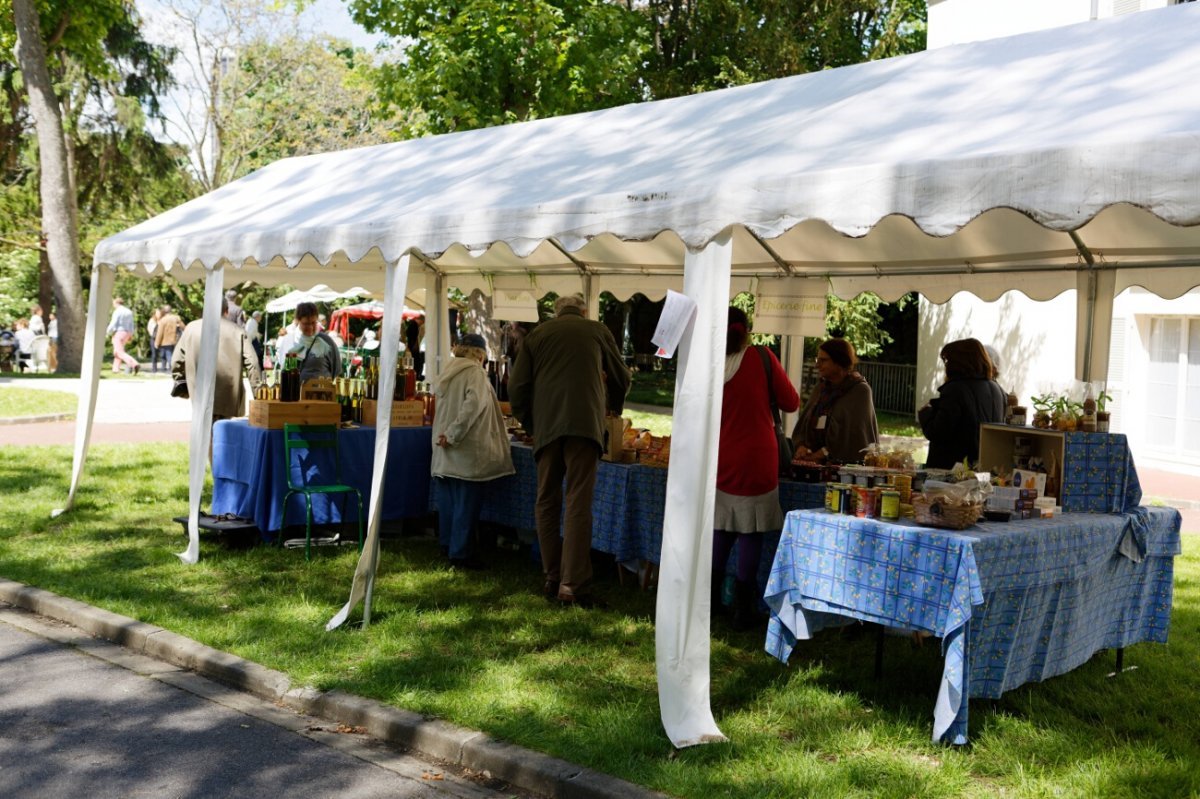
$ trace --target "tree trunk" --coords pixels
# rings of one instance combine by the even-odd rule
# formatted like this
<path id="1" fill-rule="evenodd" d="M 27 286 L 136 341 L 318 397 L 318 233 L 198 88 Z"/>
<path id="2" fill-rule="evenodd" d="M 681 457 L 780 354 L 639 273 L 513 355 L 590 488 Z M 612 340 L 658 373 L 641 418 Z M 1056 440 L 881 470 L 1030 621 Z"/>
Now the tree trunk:
<path id="1" fill-rule="evenodd" d="M 12 0 L 17 34 L 16 59 L 23 75 L 38 139 L 42 220 L 56 303 L 59 337 L 58 363 L 60 371 L 80 373 L 85 319 L 80 272 L 76 198 L 73 193 L 59 105 L 50 79 L 38 12 L 33 0 Z"/>

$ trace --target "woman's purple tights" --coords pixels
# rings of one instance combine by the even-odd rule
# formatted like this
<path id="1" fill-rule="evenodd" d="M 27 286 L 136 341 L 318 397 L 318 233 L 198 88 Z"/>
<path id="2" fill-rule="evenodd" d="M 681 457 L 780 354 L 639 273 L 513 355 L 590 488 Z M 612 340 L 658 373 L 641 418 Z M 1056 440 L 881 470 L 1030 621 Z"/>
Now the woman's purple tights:
<path id="1" fill-rule="evenodd" d="M 731 552 L 736 541 L 737 551 L 736 580 L 755 584 L 763 546 L 763 533 L 740 533 L 722 530 L 714 530 L 713 543 L 713 557 L 712 568 L 714 576 L 723 575 Z"/>

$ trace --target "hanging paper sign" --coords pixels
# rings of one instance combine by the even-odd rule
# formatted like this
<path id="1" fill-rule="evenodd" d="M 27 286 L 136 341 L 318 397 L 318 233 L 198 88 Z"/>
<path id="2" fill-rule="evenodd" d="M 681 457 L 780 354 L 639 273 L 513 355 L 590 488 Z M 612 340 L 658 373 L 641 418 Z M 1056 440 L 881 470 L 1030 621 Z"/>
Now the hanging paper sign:
<path id="1" fill-rule="evenodd" d="M 501 289 L 497 289 L 492 296 L 492 318 L 508 321 L 533 322 L 539 321 L 536 299 L 527 291 L 508 291 Z"/>
<path id="2" fill-rule="evenodd" d="M 820 337 L 825 336 L 826 298 L 826 287 L 823 281 L 792 279 L 794 280 L 762 281 L 756 296 L 753 329 L 755 333 Z"/>
<path id="3" fill-rule="evenodd" d="M 684 333 L 696 314 L 697 308 L 695 301 L 685 295 L 668 289 L 658 324 L 651 340 L 659 348 L 655 354 L 659 357 L 672 358 Z"/>

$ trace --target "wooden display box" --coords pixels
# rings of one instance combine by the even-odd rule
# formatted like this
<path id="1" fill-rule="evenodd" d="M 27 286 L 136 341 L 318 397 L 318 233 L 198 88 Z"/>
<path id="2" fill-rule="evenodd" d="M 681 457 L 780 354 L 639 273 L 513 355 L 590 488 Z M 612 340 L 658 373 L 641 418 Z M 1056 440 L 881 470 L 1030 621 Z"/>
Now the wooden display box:
<path id="1" fill-rule="evenodd" d="M 419 400 L 409 400 L 407 401 L 393 401 L 391 415 L 391 427 L 414 427 L 423 425 L 424 403 Z M 362 413 L 362 425 L 367 426 L 375 426 L 377 417 L 377 400 L 366 399 L 362 401 L 361 407 Z"/>
<path id="2" fill-rule="evenodd" d="M 271 429 L 282 429 L 285 424 L 336 425 L 340 423 L 341 409 L 337 402 L 313 400 L 286 402 L 278 400 L 262 400 L 254 399 L 250 401 L 249 423 L 253 426 Z"/>
<path id="3" fill-rule="evenodd" d="M 1057 487 L 1054 496 L 1061 490 L 1065 456 L 1065 435 L 1063 431 L 1002 424 L 982 424 L 980 428 L 979 469 L 994 473 L 998 471 L 1010 472 L 1013 467 L 1015 439 L 1019 436 L 1029 437 L 1031 443 L 1030 456 L 1041 458 L 1048 468 L 1054 468 L 1047 476 L 1047 483 Z"/>

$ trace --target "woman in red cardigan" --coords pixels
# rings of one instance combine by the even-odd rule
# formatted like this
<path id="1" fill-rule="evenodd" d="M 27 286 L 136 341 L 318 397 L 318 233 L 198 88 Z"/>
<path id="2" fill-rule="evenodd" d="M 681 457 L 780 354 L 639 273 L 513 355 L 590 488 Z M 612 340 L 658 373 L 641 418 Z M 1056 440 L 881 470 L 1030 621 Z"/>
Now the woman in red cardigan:
<path id="1" fill-rule="evenodd" d="M 749 325 L 745 312 L 730 306 L 728 316 L 725 374 L 717 471 L 711 601 L 714 612 L 722 610 L 721 591 L 726 563 L 736 543 L 737 564 L 732 623 L 735 629 L 747 629 L 755 624 L 758 594 L 757 571 L 762 552 L 763 532 L 781 530 L 783 519 L 778 493 L 778 449 L 770 403 L 769 384 L 781 412 L 795 411 L 799 406 L 799 396 L 773 352 L 763 347 L 748 347 Z"/>

